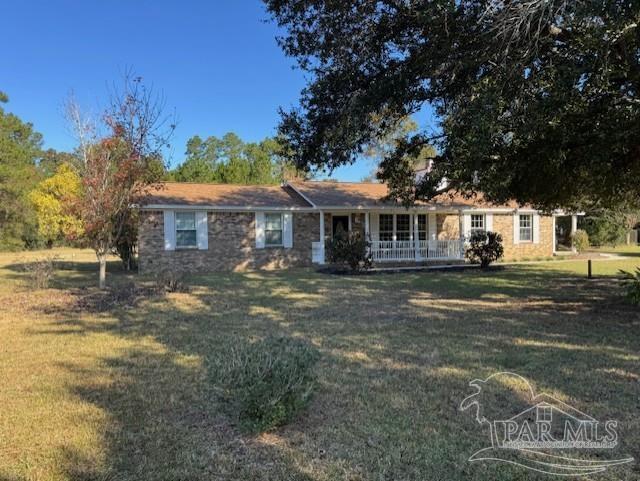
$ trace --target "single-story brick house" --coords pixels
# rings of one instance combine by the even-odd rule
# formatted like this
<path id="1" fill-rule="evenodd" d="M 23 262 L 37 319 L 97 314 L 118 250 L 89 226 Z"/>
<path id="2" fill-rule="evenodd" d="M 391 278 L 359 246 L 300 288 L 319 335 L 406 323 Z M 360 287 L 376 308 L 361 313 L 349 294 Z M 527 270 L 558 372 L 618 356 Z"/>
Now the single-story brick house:
<path id="1" fill-rule="evenodd" d="M 325 241 L 339 229 L 359 232 L 371 239 L 371 252 L 375 264 L 395 263 L 458 262 L 464 260 L 464 238 L 474 230 L 490 230 L 502 233 L 506 259 L 554 255 L 555 246 L 555 216 L 546 216 L 533 209 L 509 205 L 496 205 L 460 196 L 443 196 L 429 203 L 423 203 L 407 209 L 398 204 L 380 200 L 387 194 L 387 186 L 377 183 L 301 182 L 288 182 L 278 186 L 183 183 L 162 183 L 140 204 L 139 263 L 141 272 L 148 273 L 164 270 L 208 271 L 281 268 L 325 263 Z"/>

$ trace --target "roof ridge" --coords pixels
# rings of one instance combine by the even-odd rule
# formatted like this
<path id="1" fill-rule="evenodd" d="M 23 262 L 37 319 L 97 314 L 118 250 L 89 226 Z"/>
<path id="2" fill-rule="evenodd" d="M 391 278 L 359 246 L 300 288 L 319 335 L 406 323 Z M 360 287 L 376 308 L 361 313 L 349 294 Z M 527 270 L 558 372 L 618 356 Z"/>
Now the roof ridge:
<path id="1" fill-rule="evenodd" d="M 173 181 L 160 181 L 155 184 L 164 184 L 187 185 L 192 185 L 215 186 L 222 186 L 245 187 L 263 187 L 280 188 L 283 186 L 280 184 L 241 184 L 237 183 L 209 182 Z"/>
<path id="2" fill-rule="evenodd" d="M 368 182 L 350 181 L 328 180 L 305 180 L 297 181 L 288 181 L 288 183 L 314 183 L 326 185 L 337 184 L 346 184 L 369 185 L 378 185 L 383 186 L 386 184 L 379 182 Z"/>

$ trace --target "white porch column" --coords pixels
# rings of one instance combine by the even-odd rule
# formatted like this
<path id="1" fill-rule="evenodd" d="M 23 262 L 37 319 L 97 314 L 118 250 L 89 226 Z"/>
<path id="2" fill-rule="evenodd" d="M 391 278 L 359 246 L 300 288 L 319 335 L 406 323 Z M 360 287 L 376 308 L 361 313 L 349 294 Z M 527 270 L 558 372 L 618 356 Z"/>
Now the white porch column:
<path id="1" fill-rule="evenodd" d="M 436 214 L 434 213 L 429 213 L 428 216 L 428 229 L 429 239 L 434 241 L 437 240 L 437 221 Z"/>
<path id="2" fill-rule="evenodd" d="M 324 212 L 320 210 L 320 251 L 321 253 L 320 264 L 325 264 L 325 227 Z"/>
<path id="3" fill-rule="evenodd" d="M 416 261 L 420 260 L 419 237 L 419 233 L 418 214 L 414 212 L 413 217 L 413 235 L 415 258 Z"/>
<path id="4" fill-rule="evenodd" d="M 571 219 L 571 248 L 574 253 L 577 251 L 573 241 L 573 237 L 575 233 L 577 230 L 577 216 L 572 214 Z"/>
<path id="5" fill-rule="evenodd" d="M 552 254 L 556 254 L 557 239 L 556 238 L 556 216 L 552 214 Z"/>
<path id="6" fill-rule="evenodd" d="M 465 228 L 464 215 L 462 209 L 458 210 L 459 222 L 459 255 L 461 259 L 465 259 Z"/>
<path id="7" fill-rule="evenodd" d="M 392 234 L 392 239 L 394 242 L 394 249 L 395 247 L 395 242 L 397 239 L 396 233 L 397 225 L 397 221 L 396 223 L 397 216 L 396 214 L 392 214 L 392 223 L 393 227 Z"/>
<path id="8" fill-rule="evenodd" d="M 365 239 L 370 239 L 370 214 L 369 212 L 365 212 Z"/>

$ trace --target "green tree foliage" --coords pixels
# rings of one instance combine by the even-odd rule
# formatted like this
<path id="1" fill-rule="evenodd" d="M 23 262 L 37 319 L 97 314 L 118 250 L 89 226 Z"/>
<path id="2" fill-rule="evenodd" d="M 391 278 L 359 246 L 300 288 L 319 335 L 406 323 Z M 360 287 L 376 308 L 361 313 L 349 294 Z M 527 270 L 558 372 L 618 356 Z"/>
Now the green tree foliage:
<path id="1" fill-rule="evenodd" d="M 25 123 L 15 115 L 7 112 L 0 105 L 0 249 L 19 249 L 34 244 L 37 240 L 36 221 L 27 196 L 39 180 L 39 174 L 37 168 L 37 162 L 41 154 L 42 136 L 33 130 L 33 126 L 29 123 Z M 6 94 L 0 92 L 0 104 L 8 101 Z"/>
<path id="2" fill-rule="evenodd" d="M 616 210 L 606 210 L 585 217 L 582 222 L 582 226 L 587 233 L 591 244 L 597 246 L 603 246 L 608 245 L 615 246 L 626 242 L 626 237 L 628 232 L 632 225 L 629 225 L 629 214 L 624 213 Z"/>
<path id="3" fill-rule="evenodd" d="M 197 135 L 188 140 L 185 154 L 186 158 L 184 162 L 168 174 L 167 179 L 183 182 L 208 182 L 238 184 L 274 184 L 292 176 L 296 176 L 295 170 L 284 160 L 282 146 L 278 140 L 270 138 L 265 139 L 260 142 L 245 142 L 233 133 L 227 133 L 221 138 L 213 136 L 209 137 L 204 140 Z"/>
<path id="4" fill-rule="evenodd" d="M 435 130 L 408 135 L 380 164 L 380 177 L 389 183 L 392 195 L 407 203 L 438 194 L 447 178 L 446 188 L 470 192 L 481 190 L 490 200 L 503 201 L 511 198 L 545 208 L 581 207 L 591 201 L 607 208 L 640 196 L 640 55 L 639 2 L 540 0 L 521 2 L 418 0 L 402 2 L 265 0 L 267 9 L 286 33 L 279 41 L 286 54 L 297 59 L 300 67 L 308 73 L 309 82 L 301 95 L 301 107 L 283 113 L 280 130 L 298 167 L 306 169 L 331 168 L 354 161 L 372 140 L 384 134 L 394 123 L 430 104 L 440 121 Z M 438 150 L 432 170 L 419 184 L 406 180 L 414 175 L 406 159 L 414 156 L 428 143 L 435 143 Z M 387 122 L 371 121 L 382 114 Z"/>
<path id="5" fill-rule="evenodd" d="M 48 149 L 43 151 L 38 161 L 37 167 L 42 177 L 47 178 L 53 176 L 61 165 L 65 164 L 72 167 L 77 168 L 80 166 L 78 156 L 74 154 L 70 153 L 57 151 L 53 149 Z"/>
<path id="6" fill-rule="evenodd" d="M 369 159 L 374 163 L 374 167 L 371 173 L 362 180 L 368 182 L 380 180 L 384 180 L 383 174 L 380 170 L 379 166 L 387 157 L 395 152 L 407 136 L 418 131 L 418 123 L 410 117 L 404 117 L 394 123 L 389 122 L 384 115 L 373 116 L 372 121 L 379 126 L 384 123 L 386 127 L 377 129 L 382 133 L 366 145 L 364 149 L 364 156 Z M 429 167 L 432 159 L 436 157 L 436 149 L 431 145 L 425 145 L 421 149 L 417 149 L 414 153 L 405 155 L 402 161 L 413 171 L 423 171 Z M 413 181 L 413 177 L 408 178 Z"/>

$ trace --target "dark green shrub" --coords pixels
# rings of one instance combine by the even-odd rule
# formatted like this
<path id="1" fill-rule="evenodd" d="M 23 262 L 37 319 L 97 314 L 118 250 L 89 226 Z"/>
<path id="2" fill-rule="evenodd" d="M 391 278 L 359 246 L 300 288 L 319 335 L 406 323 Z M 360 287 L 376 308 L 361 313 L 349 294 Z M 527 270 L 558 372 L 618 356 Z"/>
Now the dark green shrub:
<path id="1" fill-rule="evenodd" d="M 628 230 L 628 223 L 627 214 L 622 212 L 605 210 L 594 215 L 590 215 L 583 218 L 581 224 L 588 235 L 591 246 L 603 246 L 608 245 L 615 246 L 625 243 Z"/>
<path id="2" fill-rule="evenodd" d="M 503 239 L 499 233 L 488 231 L 476 231 L 471 234 L 468 243 L 469 243 L 465 253 L 466 258 L 472 263 L 479 264 L 481 268 L 486 268 L 492 263 L 503 257 L 504 251 L 502 244 Z"/>
<path id="3" fill-rule="evenodd" d="M 640 268 L 636 268 L 636 272 L 619 271 L 625 277 L 623 282 L 626 290 L 626 296 L 629 301 L 636 305 L 640 305 Z"/>
<path id="4" fill-rule="evenodd" d="M 348 270 L 355 272 L 370 269 L 372 265 L 372 261 L 370 253 L 370 242 L 357 232 L 346 233 L 341 231 L 334 238 L 327 242 L 327 257 L 330 264 L 334 267 L 340 270 Z"/>
<path id="5" fill-rule="evenodd" d="M 310 344 L 301 340 L 281 337 L 270 337 L 263 340 L 234 349 L 222 369 L 222 381 L 227 395 L 236 412 L 241 425 L 246 430 L 252 432 L 263 432 L 282 425 L 293 419 L 309 403 L 316 386 L 314 367 L 319 358 L 319 352 Z"/>
<path id="6" fill-rule="evenodd" d="M 584 252 L 588 250 L 590 246 L 589 237 L 586 231 L 579 229 L 573 233 L 572 238 L 573 247 L 580 253 Z"/>

